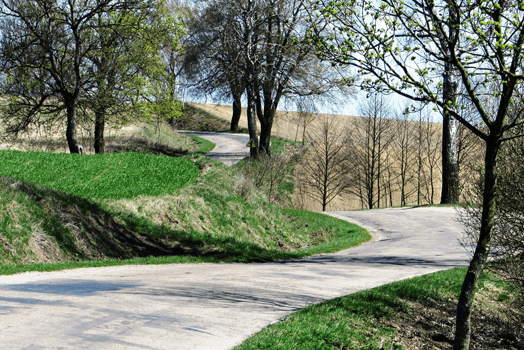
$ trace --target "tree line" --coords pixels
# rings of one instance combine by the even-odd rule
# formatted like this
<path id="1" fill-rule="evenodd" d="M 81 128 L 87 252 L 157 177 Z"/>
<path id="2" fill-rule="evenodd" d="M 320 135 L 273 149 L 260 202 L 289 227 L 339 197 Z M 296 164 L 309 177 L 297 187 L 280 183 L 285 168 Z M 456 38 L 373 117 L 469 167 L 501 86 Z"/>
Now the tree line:
<path id="1" fill-rule="evenodd" d="M 395 108 L 387 96 L 379 94 L 372 94 L 359 102 L 359 117 L 343 118 L 330 115 L 319 115 L 305 134 L 305 142 L 309 145 L 306 155 L 298 165 L 297 174 L 297 197 L 311 197 L 319 203 L 324 211 L 333 200 L 338 199 L 337 209 L 375 208 L 397 206 L 433 204 L 439 203 L 442 183 L 441 177 L 442 171 L 442 136 L 440 124 L 433 121 L 434 117 L 429 110 L 420 105 L 417 108 L 408 104 L 403 108 Z M 474 134 L 459 126 L 457 133 L 457 154 L 461 183 L 459 189 L 467 188 L 467 181 L 478 175 L 473 166 L 477 164 L 482 152 L 480 141 Z M 469 197 L 467 191 L 461 191 L 462 203 Z"/>

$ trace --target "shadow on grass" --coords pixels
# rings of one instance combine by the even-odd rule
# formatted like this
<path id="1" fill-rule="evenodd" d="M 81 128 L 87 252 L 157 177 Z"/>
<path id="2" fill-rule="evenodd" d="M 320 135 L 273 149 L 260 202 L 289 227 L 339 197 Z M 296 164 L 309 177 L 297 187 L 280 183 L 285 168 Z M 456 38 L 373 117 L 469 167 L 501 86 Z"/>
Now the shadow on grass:
<path id="1" fill-rule="evenodd" d="M 71 195 L 67 193 L 32 184 L 20 182 L 4 178 L 2 184 L 5 190 L 22 193 L 29 197 L 43 212 L 42 227 L 46 234 L 54 237 L 66 257 L 58 260 L 75 261 L 114 259 L 118 260 L 150 257 L 179 256 L 193 257 L 200 261 L 213 262 L 223 261 L 232 262 L 260 262 L 298 257 L 304 254 L 299 252 L 287 252 L 265 249 L 252 243 L 239 241 L 232 237 L 213 237 L 208 234 L 202 234 L 193 230 L 174 230 L 166 226 L 153 224 L 150 220 L 127 214 L 111 212 L 91 200 Z"/>
<path id="2" fill-rule="evenodd" d="M 113 153 L 130 152 L 143 153 L 157 155 L 162 155 L 174 157 L 180 157 L 189 154 L 188 150 L 176 148 L 159 142 L 152 142 L 144 138 L 132 138 L 124 140 L 121 140 L 115 137 L 106 137 L 106 153 Z"/>

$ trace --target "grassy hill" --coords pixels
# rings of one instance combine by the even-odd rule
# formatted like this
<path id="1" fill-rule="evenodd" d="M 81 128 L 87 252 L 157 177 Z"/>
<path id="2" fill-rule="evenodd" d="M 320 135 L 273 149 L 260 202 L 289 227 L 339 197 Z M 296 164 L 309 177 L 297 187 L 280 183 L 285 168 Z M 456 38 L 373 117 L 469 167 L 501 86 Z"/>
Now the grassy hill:
<path id="1" fill-rule="evenodd" d="M 122 134 L 111 139 L 114 154 L 81 156 L 61 153 L 29 152 L 28 143 L 24 143 L 25 151 L 0 151 L 0 273 L 13 273 L 32 270 L 50 270 L 86 266 L 145 263 L 204 262 L 227 261 L 264 261 L 299 257 L 322 252 L 330 252 L 360 244 L 371 238 L 365 230 L 343 221 L 319 214 L 286 209 L 277 204 L 270 203 L 263 192 L 251 187 L 249 197 L 242 194 L 239 185 L 246 180 L 239 167 L 228 167 L 202 155 L 214 146 L 202 140 L 179 135 L 163 125 L 160 132 L 152 132 L 156 127 L 149 125 L 136 125 L 132 135 Z"/>

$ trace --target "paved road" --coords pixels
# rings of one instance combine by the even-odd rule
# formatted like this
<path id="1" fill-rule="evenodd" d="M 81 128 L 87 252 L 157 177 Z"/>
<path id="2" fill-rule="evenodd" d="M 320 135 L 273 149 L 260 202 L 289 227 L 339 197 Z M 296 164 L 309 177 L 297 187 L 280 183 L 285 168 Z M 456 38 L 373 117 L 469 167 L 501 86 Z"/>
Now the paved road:
<path id="1" fill-rule="evenodd" d="M 454 220 L 455 213 L 453 208 L 396 208 L 370 211 L 334 212 L 330 214 L 354 222 L 369 229 L 374 234 L 375 240 L 359 247 L 334 254 L 316 256 L 307 259 L 261 264 L 190 264 L 151 266 L 129 266 L 81 269 L 48 273 L 29 273 L 12 276 L 0 276 L 0 342 L 2 349 L 25 350 L 62 349 L 102 349 L 106 350 L 129 349 L 229 349 L 254 333 L 288 313 L 313 303 L 391 282 L 456 266 L 465 265 L 467 256 L 456 240 L 461 237 L 461 225 Z"/>
<path id="2" fill-rule="evenodd" d="M 208 140 L 216 144 L 216 147 L 210 152 L 205 155 L 229 165 L 235 164 L 244 158 L 249 156 L 249 148 L 245 146 L 249 140 L 249 134 L 220 133 L 185 131 L 176 131 L 179 133 L 195 135 Z"/>

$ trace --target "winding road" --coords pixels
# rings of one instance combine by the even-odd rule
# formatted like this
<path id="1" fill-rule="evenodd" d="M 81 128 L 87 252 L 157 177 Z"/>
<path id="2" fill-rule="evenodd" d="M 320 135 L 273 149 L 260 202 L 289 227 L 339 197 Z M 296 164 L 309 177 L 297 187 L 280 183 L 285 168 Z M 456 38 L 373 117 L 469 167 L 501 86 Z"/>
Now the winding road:
<path id="1" fill-rule="evenodd" d="M 320 255 L 304 259 L 260 264 L 194 264 L 127 266 L 79 269 L 47 273 L 27 273 L 11 276 L 0 276 L 0 343 L 3 349 L 43 350 L 49 349 L 230 349 L 264 327 L 293 311 L 314 303 L 399 280 L 457 266 L 466 266 L 467 255 L 457 240 L 462 237 L 462 225 L 455 220 L 456 214 L 454 208 L 426 207 L 422 208 L 400 208 L 345 212 L 330 212 L 329 215 L 353 222 L 368 229 L 375 236 L 372 241 L 358 247 L 333 254 Z"/>

